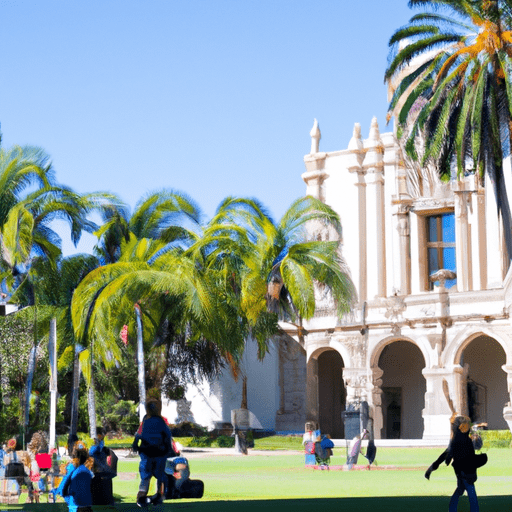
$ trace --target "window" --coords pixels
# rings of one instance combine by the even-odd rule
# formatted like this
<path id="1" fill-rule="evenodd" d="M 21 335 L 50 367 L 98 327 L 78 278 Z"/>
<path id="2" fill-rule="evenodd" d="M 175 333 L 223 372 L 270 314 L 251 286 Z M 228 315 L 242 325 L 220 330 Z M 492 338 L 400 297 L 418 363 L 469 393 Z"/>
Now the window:
<path id="1" fill-rule="evenodd" d="M 455 223 L 455 218 L 453 212 L 444 214 L 428 216 L 426 219 L 426 243 L 428 267 L 428 277 L 441 269 L 456 271 Z M 450 288 L 456 283 L 456 279 L 446 281 L 445 288 Z M 428 279 L 428 289 L 432 290 L 435 284 Z"/>

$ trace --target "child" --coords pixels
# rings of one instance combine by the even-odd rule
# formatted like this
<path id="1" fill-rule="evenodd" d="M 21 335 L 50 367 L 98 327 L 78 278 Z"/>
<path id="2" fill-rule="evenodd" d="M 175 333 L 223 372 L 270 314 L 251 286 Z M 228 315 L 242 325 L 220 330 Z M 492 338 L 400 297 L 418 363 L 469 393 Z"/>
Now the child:
<path id="1" fill-rule="evenodd" d="M 139 469 L 141 480 L 137 497 L 137 506 L 143 507 L 150 503 L 156 505 L 162 503 L 165 495 L 167 484 L 167 476 L 165 472 L 166 459 L 171 449 L 171 434 L 169 429 L 161 415 L 161 409 L 162 405 L 160 401 L 155 399 L 151 399 L 147 401 L 146 408 L 147 414 L 135 437 L 134 444 L 134 448 L 140 453 L 140 460 Z M 152 475 L 157 479 L 157 493 L 152 497 L 148 499 L 147 494 L 149 490 L 149 486 Z"/>
<path id="2" fill-rule="evenodd" d="M 448 447 L 434 463 L 429 468 L 425 474 L 425 478 L 429 479 L 431 473 L 439 467 L 440 463 L 444 461 L 448 466 L 451 462 L 457 478 L 457 486 L 450 500 L 449 507 L 449 512 L 456 512 L 460 496 L 466 491 L 469 499 L 471 512 L 478 512 L 479 508 L 478 501 L 474 484 L 477 479 L 477 468 L 483 466 L 487 461 L 487 454 L 475 454 L 473 442 L 470 436 L 471 423 L 468 416 L 458 416 L 452 416 L 452 433 L 450 442 Z"/>
<path id="3" fill-rule="evenodd" d="M 69 512 L 92 512 L 92 502 L 91 483 L 93 476 L 92 470 L 94 463 L 94 459 L 89 456 L 88 449 L 83 441 L 77 441 L 74 446 L 72 453 L 73 458 L 71 462 L 67 467 L 67 473 L 56 492 L 63 496 L 68 505 Z"/>
<path id="4" fill-rule="evenodd" d="M 109 465 L 110 450 L 104 445 L 104 433 L 102 428 L 98 427 L 94 446 L 92 446 L 89 452 L 90 456 L 94 458 L 95 462 L 95 476 L 92 482 L 93 505 L 109 505 L 114 504 L 112 479 L 115 475 L 112 471 Z"/>

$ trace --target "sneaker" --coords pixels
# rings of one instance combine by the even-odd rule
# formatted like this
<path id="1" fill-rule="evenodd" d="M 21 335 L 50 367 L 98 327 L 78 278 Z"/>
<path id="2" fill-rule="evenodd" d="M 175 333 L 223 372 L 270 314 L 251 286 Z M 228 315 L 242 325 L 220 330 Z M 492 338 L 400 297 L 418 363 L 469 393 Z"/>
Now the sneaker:
<path id="1" fill-rule="evenodd" d="M 164 501 L 163 497 L 161 494 L 157 493 L 150 498 L 150 503 L 156 506 L 157 505 L 162 504 Z"/>
<path id="2" fill-rule="evenodd" d="M 147 507 L 150 502 L 150 497 L 149 499 L 145 493 L 143 493 L 139 492 L 137 496 L 137 506 L 143 508 Z"/>

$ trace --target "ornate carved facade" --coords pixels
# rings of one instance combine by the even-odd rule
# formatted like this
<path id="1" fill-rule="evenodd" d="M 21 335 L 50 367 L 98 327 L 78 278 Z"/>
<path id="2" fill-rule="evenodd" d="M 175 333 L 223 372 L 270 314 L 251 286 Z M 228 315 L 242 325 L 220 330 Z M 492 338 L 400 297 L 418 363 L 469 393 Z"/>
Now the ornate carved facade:
<path id="1" fill-rule="evenodd" d="M 304 157 L 306 192 L 331 205 L 340 215 L 342 226 L 342 253 L 357 291 L 357 303 L 351 313 L 338 319 L 330 293 L 318 288 L 316 317 L 304 324 L 305 334 L 300 340 L 293 325 L 285 326 L 287 335 L 277 340 L 262 365 L 250 353 L 247 359 L 249 406 L 265 428 L 281 431 L 302 431 L 306 422 L 314 422 L 333 437 L 344 437 L 342 413 L 349 404 L 368 401 L 377 438 L 413 438 L 436 439 L 449 436 L 449 408 L 442 391 L 442 382 L 446 379 L 455 408 L 496 430 L 512 426 L 512 327 L 509 313 L 512 303 L 512 278 L 504 248 L 502 230 L 491 185 L 472 175 L 447 183 L 440 182 L 432 168 L 421 168 L 404 158 L 392 132 L 381 135 L 375 118 L 365 141 L 358 124 L 346 150 L 321 153 L 318 122 L 311 131 L 311 152 Z M 242 386 L 226 375 L 218 382 L 187 394 L 195 421 L 207 425 L 229 421 L 231 409 L 239 407 Z M 311 225 L 312 234 L 323 239 L 334 236 Z"/>

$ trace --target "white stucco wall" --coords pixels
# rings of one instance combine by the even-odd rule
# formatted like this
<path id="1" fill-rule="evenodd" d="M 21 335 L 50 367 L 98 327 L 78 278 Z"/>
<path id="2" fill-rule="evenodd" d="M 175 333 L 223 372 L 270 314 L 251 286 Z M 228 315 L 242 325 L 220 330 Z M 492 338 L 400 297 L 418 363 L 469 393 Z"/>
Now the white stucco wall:
<path id="1" fill-rule="evenodd" d="M 273 344 L 262 362 L 258 361 L 256 342 L 251 341 L 247 345 L 243 360 L 244 370 L 247 374 L 248 392 L 248 407 L 263 429 L 273 430 L 275 426 L 276 413 L 279 407 L 278 362 L 277 351 Z M 186 393 L 186 400 L 191 402 L 190 408 L 195 422 L 212 430 L 217 422 L 231 422 L 231 410 L 239 408 L 241 404 L 242 394 L 242 381 L 241 376 L 236 383 L 227 367 L 222 375 L 213 382 L 204 381 L 200 386 L 189 386 Z M 177 405 L 175 401 L 169 401 L 163 405 L 163 414 L 172 423 L 176 423 L 177 417 Z"/>

